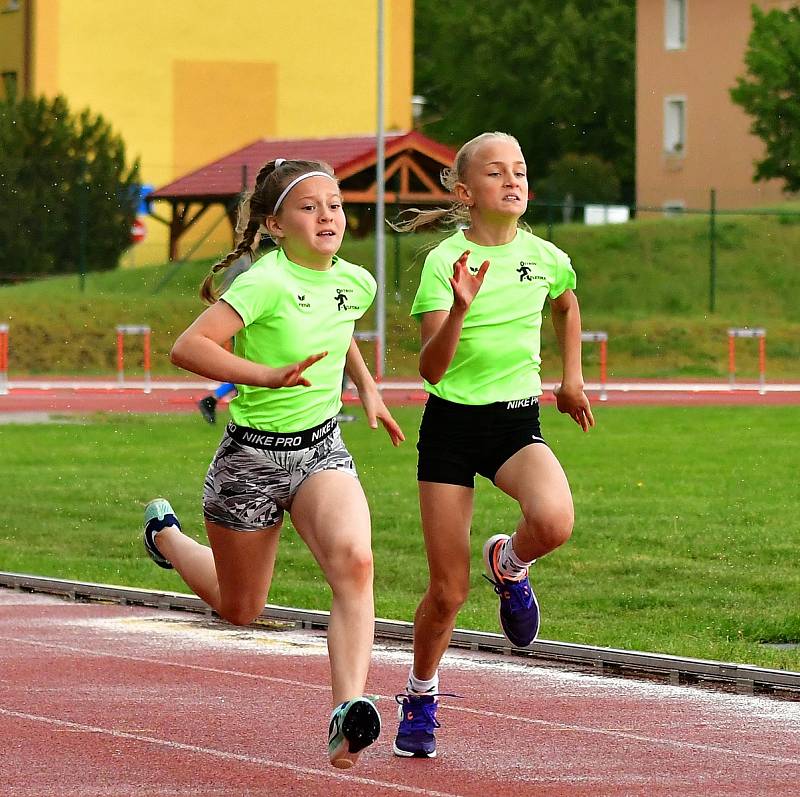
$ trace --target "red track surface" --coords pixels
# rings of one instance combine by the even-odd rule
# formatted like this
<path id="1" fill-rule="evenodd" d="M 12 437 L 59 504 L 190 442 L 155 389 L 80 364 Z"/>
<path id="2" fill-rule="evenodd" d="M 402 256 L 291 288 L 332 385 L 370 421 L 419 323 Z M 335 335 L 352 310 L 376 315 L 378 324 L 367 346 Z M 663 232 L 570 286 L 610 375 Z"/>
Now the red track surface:
<path id="1" fill-rule="evenodd" d="M 109 390 L 97 388 L 70 389 L 59 386 L 48 390 L 20 388 L 0 397 L 0 413 L 34 412 L 55 413 L 123 412 L 128 413 L 171 412 L 197 413 L 197 402 L 208 392 L 196 389 L 154 390 L 149 394 L 134 389 L 117 389 Z M 757 390 L 709 391 L 689 392 L 681 389 L 673 391 L 638 389 L 634 391 L 608 391 L 608 400 L 601 403 L 596 392 L 588 392 L 594 406 L 612 406 L 638 404 L 685 406 L 732 404 L 765 405 L 800 404 L 800 391 L 772 392 L 760 396 Z M 384 385 L 383 395 L 389 405 L 422 404 L 428 395 L 422 390 L 406 389 L 393 389 Z M 351 405 L 359 403 L 355 394 L 349 391 L 345 395 L 345 403 Z M 553 395 L 547 390 L 541 398 L 542 403 L 552 403 Z"/>
<path id="2" fill-rule="evenodd" d="M 440 757 L 434 761 L 402 760 L 391 755 L 391 739 L 397 725 L 392 695 L 403 686 L 411 658 L 407 649 L 377 646 L 369 689 L 386 697 L 379 703 L 385 733 L 349 774 L 331 769 L 324 754 L 329 706 L 328 669 L 323 639 L 315 634 L 241 630 L 188 615 L 140 609 L 73 604 L 50 598 L 0 590 L 0 734 L 5 746 L 0 761 L 1 797 L 242 797 L 251 795 L 346 796 L 403 794 L 477 796 L 505 794 L 557 797 L 637 795 L 797 795 L 800 789 L 800 704 L 564 673 L 481 654 L 453 653 L 443 669 L 443 688 L 465 696 L 463 700 L 446 699 L 441 708 Z M 0 398 L 0 413 L 194 412 L 203 390 L 60 390 L 16 390 Z M 637 392 L 609 393 L 608 404 L 800 403 L 800 393 Z M 386 391 L 389 404 L 420 403 L 426 395 L 422 391 Z"/>
<path id="3" fill-rule="evenodd" d="M 282 795 L 352 797 L 363 795 L 544 795 L 553 796 L 797 795 L 800 773 L 800 704 L 563 672 L 490 655 L 461 652 L 448 655 L 443 671 L 443 687 L 465 697 L 442 699 L 439 759 L 429 761 L 398 759 L 390 751 L 396 724 L 393 695 L 403 685 L 411 657 L 406 647 L 377 645 L 368 689 L 380 694 L 384 733 L 353 770 L 344 773 L 329 767 L 325 753 L 329 700 L 327 659 L 323 638 L 316 633 L 238 629 L 197 616 L 139 608 L 77 604 L 50 597 L 0 590 L 0 730 L 4 748 L 0 763 L 2 797 L 152 797 Z"/>

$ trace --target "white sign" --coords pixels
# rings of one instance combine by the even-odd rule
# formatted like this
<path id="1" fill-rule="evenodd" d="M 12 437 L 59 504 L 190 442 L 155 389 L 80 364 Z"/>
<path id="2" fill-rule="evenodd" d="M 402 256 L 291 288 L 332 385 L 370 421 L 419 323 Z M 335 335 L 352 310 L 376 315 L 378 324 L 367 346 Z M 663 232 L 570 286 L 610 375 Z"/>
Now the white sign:
<path id="1" fill-rule="evenodd" d="M 630 210 L 628 206 L 610 205 L 594 205 L 586 204 L 584 211 L 584 222 L 588 225 L 596 225 L 612 223 L 624 223 L 630 220 Z"/>

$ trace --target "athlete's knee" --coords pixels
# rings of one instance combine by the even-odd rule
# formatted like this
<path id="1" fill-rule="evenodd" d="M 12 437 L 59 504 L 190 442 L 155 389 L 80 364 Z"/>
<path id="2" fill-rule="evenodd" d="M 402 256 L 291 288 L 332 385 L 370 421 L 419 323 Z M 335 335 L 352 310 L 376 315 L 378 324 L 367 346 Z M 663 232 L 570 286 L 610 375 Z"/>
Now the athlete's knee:
<path id="1" fill-rule="evenodd" d="M 246 626 L 253 622 L 261 613 L 264 607 L 264 601 L 253 599 L 247 600 L 238 600 L 229 604 L 223 604 L 218 612 L 221 617 L 230 623 L 237 626 Z"/>
<path id="2" fill-rule="evenodd" d="M 536 540 L 540 544 L 552 550 L 564 544 L 571 538 L 574 522 L 574 514 L 570 505 L 545 511 L 524 512 L 524 516 L 526 529 Z"/>
<path id="3" fill-rule="evenodd" d="M 571 538 L 573 527 L 573 518 L 563 518 L 547 526 L 545 534 L 546 540 L 555 548 L 565 544 Z"/>
<path id="4" fill-rule="evenodd" d="M 427 594 L 429 608 L 439 617 L 445 618 L 454 616 L 459 611 L 466 601 L 469 593 L 469 578 L 452 575 L 445 579 L 432 580 L 429 586 Z"/>
<path id="5" fill-rule="evenodd" d="M 552 550 L 566 543 L 571 537 L 573 526 L 573 519 L 571 516 L 563 515 L 559 517 L 554 516 L 548 518 L 540 524 L 538 532 L 539 539 L 546 543 Z"/>
<path id="6" fill-rule="evenodd" d="M 335 558 L 330 569 L 333 588 L 366 589 L 372 586 L 374 566 L 372 551 L 368 546 L 353 546 L 339 552 Z"/>

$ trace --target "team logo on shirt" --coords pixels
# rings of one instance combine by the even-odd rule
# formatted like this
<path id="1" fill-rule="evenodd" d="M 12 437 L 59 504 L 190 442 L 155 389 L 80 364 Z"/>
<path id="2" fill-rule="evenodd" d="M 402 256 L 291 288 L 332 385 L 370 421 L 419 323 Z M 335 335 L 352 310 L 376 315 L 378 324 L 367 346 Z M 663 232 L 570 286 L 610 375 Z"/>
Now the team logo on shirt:
<path id="1" fill-rule="evenodd" d="M 523 282 L 527 281 L 531 282 L 537 280 L 546 281 L 546 277 L 532 272 L 532 268 L 537 265 L 535 261 L 520 261 L 520 266 L 515 270 L 519 275 L 519 281 Z"/>
<path id="2" fill-rule="evenodd" d="M 296 296 L 299 307 L 307 308 L 311 307 L 310 303 L 306 300 L 306 294 L 297 294 Z"/>
<path id="3" fill-rule="evenodd" d="M 354 304 L 350 304 L 350 298 L 347 294 L 352 293 L 352 289 L 347 289 L 337 288 L 334 298 L 337 306 L 337 311 L 358 310 L 361 308 Z"/>

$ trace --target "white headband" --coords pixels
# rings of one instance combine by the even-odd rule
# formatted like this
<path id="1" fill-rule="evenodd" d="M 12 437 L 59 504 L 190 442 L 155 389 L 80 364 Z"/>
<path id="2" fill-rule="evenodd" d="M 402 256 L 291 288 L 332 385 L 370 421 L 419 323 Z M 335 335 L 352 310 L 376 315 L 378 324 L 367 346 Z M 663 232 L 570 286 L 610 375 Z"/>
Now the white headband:
<path id="1" fill-rule="evenodd" d="M 279 196 L 274 206 L 272 215 L 276 214 L 285 198 L 294 186 L 303 180 L 310 177 L 317 176 L 322 176 L 327 177 L 335 182 L 335 178 L 326 172 L 320 171 L 310 171 L 299 176 L 294 179 L 287 185 Z M 274 162 L 276 168 L 286 162 L 285 159 L 279 158 Z"/>

